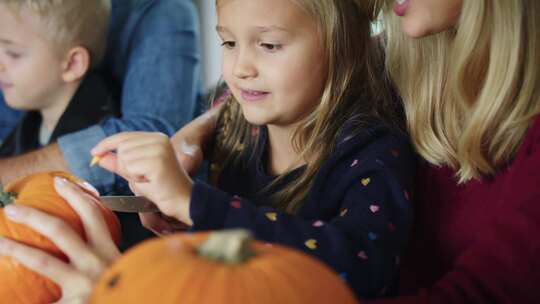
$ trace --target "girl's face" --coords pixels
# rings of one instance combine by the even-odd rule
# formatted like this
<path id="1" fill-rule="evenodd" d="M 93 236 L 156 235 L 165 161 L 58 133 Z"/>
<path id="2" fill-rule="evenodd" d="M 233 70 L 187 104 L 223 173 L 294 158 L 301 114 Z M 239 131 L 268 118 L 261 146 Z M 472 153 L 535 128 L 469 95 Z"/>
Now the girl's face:
<path id="1" fill-rule="evenodd" d="M 409 36 L 415 38 L 423 37 L 445 31 L 456 25 L 461 12 L 463 0 L 394 0 L 394 12 L 401 17 L 401 22 L 402 30 Z M 473 1 L 482 1 L 480 0 L 470 0 Z"/>
<path id="2" fill-rule="evenodd" d="M 308 14 L 290 0 L 218 0 L 218 22 L 217 31 L 223 43 L 223 76 L 234 96 L 241 106 L 246 120 L 255 125 L 272 125 L 282 127 L 290 127 L 310 113 L 319 102 L 324 84 L 326 71 L 321 40 L 316 23 Z"/>

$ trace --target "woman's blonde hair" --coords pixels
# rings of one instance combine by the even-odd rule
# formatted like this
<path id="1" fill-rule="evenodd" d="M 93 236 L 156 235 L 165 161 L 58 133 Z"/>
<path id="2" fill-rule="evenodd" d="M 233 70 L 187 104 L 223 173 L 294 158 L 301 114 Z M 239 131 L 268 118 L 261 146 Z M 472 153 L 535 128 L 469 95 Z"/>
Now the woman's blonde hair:
<path id="1" fill-rule="evenodd" d="M 322 1 L 304 0 L 291 0 L 316 20 L 319 27 L 328 72 L 320 102 L 313 112 L 301 121 L 293 136 L 293 146 L 307 164 L 301 175 L 272 197 L 276 207 L 294 214 L 301 206 L 312 184 L 314 177 L 330 154 L 335 150 L 337 139 L 346 123 L 355 122 L 357 132 L 367 125 L 368 120 L 375 119 L 397 126 L 397 109 L 383 80 L 381 50 L 377 40 L 371 38 L 371 23 L 376 17 L 379 11 L 375 1 L 357 0 L 326 0 Z M 231 95 L 219 120 L 214 154 L 221 156 L 214 159 L 214 164 L 220 163 L 242 165 L 249 151 L 254 151 L 259 136 L 253 136 L 254 127 L 246 121 L 238 104 Z M 279 179 L 269 187 L 278 183 Z"/>
<path id="2" fill-rule="evenodd" d="M 20 14 L 22 10 L 26 10 L 34 14 L 38 17 L 39 30 L 47 40 L 51 42 L 56 50 L 61 54 L 73 47 L 77 46 L 81 46 L 87 49 L 91 57 L 91 65 L 95 66 L 101 61 L 105 53 L 107 33 L 111 8 L 111 0 L 0 0 L 0 4 L 4 4 L 13 9 L 15 12 Z"/>
<path id="3" fill-rule="evenodd" d="M 386 1 L 384 12 L 386 39 L 387 68 L 404 102 L 409 129 L 414 145 L 423 158 L 436 166 L 446 165 L 457 170 L 457 177 L 460 183 L 493 175 L 513 159 L 533 118 L 540 111 L 540 0 L 464 0 L 460 20 L 454 29 L 421 39 L 409 39 L 401 30 L 399 18 L 392 13 L 392 1 Z"/>

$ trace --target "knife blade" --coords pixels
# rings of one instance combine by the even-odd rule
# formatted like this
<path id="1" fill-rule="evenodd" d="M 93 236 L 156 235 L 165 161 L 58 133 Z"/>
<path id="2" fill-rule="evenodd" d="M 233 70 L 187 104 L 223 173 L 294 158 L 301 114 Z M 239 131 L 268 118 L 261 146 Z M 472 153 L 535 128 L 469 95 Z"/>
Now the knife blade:
<path id="1" fill-rule="evenodd" d="M 160 211 L 156 205 L 145 197 L 141 196 L 101 196 L 100 199 L 105 207 L 114 211 L 121 212 L 135 213 L 158 212 Z"/>

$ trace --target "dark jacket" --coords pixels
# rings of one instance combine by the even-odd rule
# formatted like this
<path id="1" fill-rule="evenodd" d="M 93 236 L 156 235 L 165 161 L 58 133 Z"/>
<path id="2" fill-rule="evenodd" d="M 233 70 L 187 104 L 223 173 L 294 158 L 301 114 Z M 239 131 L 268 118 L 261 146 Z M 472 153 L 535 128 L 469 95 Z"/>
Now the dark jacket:
<path id="1" fill-rule="evenodd" d="M 295 215 L 287 214 L 275 208 L 269 198 L 270 192 L 263 191 L 275 178 L 266 174 L 266 148 L 267 137 L 265 129 L 261 129 L 258 147 L 253 157 L 224 168 L 219 178 L 217 188 L 201 182 L 195 182 L 192 194 L 190 210 L 194 230 L 208 230 L 228 228 L 244 228 L 252 231 L 255 237 L 261 240 L 293 247 L 316 257 L 331 267 L 346 280 L 359 297 L 373 297 L 396 294 L 399 260 L 408 238 L 412 217 L 409 195 L 413 185 L 416 158 L 406 136 L 382 126 L 364 129 L 358 136 L 345 130 L 340 138 L 335 152 L 330 155 L 316 175 L 312 186 L 303 205 Z M 285 177 L 281 187 L 292 181 L 302 172 L 303 168 L 298 168 Z"/>

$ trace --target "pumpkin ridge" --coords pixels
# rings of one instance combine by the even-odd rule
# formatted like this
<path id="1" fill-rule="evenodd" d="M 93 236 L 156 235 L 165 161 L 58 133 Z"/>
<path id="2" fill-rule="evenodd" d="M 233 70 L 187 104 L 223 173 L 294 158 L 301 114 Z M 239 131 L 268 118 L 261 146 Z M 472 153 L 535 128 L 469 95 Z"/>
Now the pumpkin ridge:
<path id="1" fill-rule="evenodd" d="M 208 285 L 207 277 L 203 277 L 192 275 L 186 277 L 196 278 L 188 284 L 182 285 L 187 292 L 177 292 L 176 294 L 183 297 L 180 301 L 173 303 L 195 303 L 202 298 L 201 294 L 206 294 L 208 291 L 214 289 L 205 286 L 210 286 L 214 287 L 217 285 Z M 215 272 L 216 268 L 212 265 L 207 264 L 203 263 L 199 263 L 198 267 L 193 267 L 190 271 L 194 274 L 202 272 L 208 275 L 208 277 L 211 277 L 211 274 Z M 186 299 L 186 295 L 190 296 Z"/>
<path id="2" fill-rule="evenodd" d="M 245 303 L 256 303 L 262 299 L 275 299 L 276 295 L 272 293 L 272 290 L 267 286 L 272 286 L 272 281 L 270 272 L 272 272 L 272 269 L 265 269 L 265 267 L 260 267 L 261 263 L 250 263 L 246 268 L 241 270 L 240 278 L 242 278 L 242 282 L 246 282 L 246 288 L 242 288 L 243 293 L 242 294 L 246 299 Z"/>
<path id="3" fill-rule="evenodd" d="M 299 278 L 296 274 L 302 273 L 303 268 L 310 262 L 306 261 L 302 262 L 299 258 L 300 265 L 299 263 L 294 263 L 293 261 L 296 257 L 296 253 L 283 253 L 288 255 L 288 260 L 283 260 L 275 258 L 272 262 L 273 266 L 271 270 L 273 270 L 272 276 L 275 277 L 277 276 L 282 278 L 282 280 L 289 283 L 285 287 L 281 286 L 280 289 L 281 290 L 280 294 L 285 296 L 290 299 L 297 299 L 292 301 L 293 303 L 297 302 L 302 299 L 298 297 L 299 290 L 293 289 L 292 285 L 296 288 L 301 287 L 305 287 L 307 281 L 303 280 L 303 278 Z M 270 286 L 274 289 L 279 286 Z M 271 282 L 275 284 L 276 280 Z M 296 269 L 292 272 L 291 269 Z"/>

